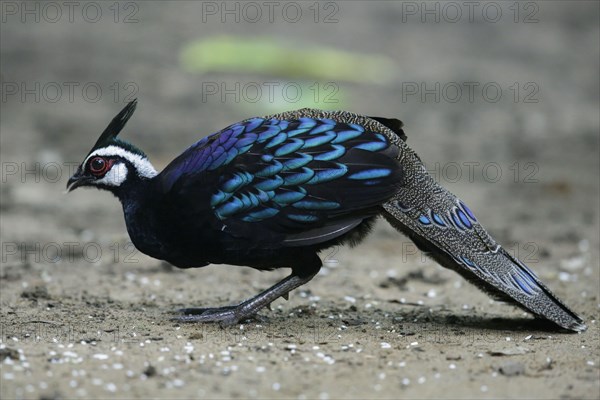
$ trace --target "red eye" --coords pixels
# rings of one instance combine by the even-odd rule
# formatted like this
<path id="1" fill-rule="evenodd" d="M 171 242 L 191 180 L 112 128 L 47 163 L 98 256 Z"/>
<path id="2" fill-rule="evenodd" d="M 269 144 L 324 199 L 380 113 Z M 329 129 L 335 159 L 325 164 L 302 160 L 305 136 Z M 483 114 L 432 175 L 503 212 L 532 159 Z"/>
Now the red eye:
<path id="1" fill-rule="evenodd" d="M 109 166 L 109 162 L 105 159 L 101 157 L 95 157 L 90 160 L 89 165 L 88 163 L 90 172 L 94 175 L 99 176 L 105 173 L 107 170 Z"/>

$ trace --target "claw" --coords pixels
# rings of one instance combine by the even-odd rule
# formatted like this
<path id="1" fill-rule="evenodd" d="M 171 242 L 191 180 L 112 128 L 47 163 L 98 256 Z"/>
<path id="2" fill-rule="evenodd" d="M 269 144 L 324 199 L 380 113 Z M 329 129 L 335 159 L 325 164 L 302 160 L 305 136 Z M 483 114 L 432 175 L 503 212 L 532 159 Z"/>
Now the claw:
<path id="1" fill-rule="evenodd" d="M 293 289 L 309 281 L 315 275 L 313 274 L 302 278 L 296 275 L 291 275 L 265 291 L 237 305 L 217 308 L 184 308 L 177 311 L 183 314 L 171 320 L 185 323 L 200 322 L 218 322 L 223 327 L 230 326 L 252 318 L 256 318 L 257 312 L 262 308 L 267 306 L 270 308 L 271 302 L 280 297 L 289 300 L 288 292 Z"/>
<path id="2" fill-rule="evenodd" d="M 194 308 L 181 310 L 185 314 L 171 319 L 175 321 L 187 323 L 200 322 L 219 322 L 221 325 L 226 326 L 235 324 L 244 318 L 237 315 L 235 307 L 223 307 L 221 308 Z"/>

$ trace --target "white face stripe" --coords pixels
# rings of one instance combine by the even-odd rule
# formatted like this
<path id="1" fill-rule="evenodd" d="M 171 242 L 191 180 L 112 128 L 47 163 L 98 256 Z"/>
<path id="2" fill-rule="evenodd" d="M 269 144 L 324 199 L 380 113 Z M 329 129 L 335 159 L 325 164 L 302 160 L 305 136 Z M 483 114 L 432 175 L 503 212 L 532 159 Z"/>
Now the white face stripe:
<path id="1" fill-rule="evenodd" d="M 91 153 L 82 164 L 85 167 L 90 158 L 97 156 L 119 156 L 129 161 L 133 165 L 138 176 L 146 178 L 152 178 L 158 174 L 157 172 L 150 162 L 145 158 L 137 154 L 128 151 L 120 147 L 114 146 L 110 146 L 96 150 Z M 110 174 L 121 163 L 116 163 L 106 175 Z M 123 180 L 125 179 L 127 172 L 127 168 L 125 166 L 125 172 L 123 176 Z M 121 176 L 116 175 L 117 179 Z M 103 181 L 101 180 L 97 182 Z"/>
<path id="2" fill-rule="evenodd" d="M 113 186 L 117 187 L 121 185 L 125 180 L 128 174 L 128 170 L 125 164 L 121 162 L 118 162 L 107 172 L 103 178 L 95 181 L 94 184 L 103 184 L 109 186 Z"/>

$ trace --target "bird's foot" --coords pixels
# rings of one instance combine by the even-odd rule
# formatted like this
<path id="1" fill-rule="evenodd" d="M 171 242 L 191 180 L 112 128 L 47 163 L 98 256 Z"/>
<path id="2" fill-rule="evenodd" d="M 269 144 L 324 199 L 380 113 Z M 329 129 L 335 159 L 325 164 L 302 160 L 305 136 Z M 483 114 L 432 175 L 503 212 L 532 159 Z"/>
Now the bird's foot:
<path id="1" fill-rule="evenodd" d="M 241 304 L 237 306 L 230 306 L 214 308 L 185 308 L 178 310 L 182 315 L 171 319 L 174 321 L 188 323 L 192 323 L 197 322 L 201 323 L 206 322 L 218 322 L 222 326 L 231 326 L 253 317 L 253 313 L 244 308 Z"/>
<path id="2" fill-rule="evenodd" d="M 224 326 L 230 326 L 241 322 L 250 318 L 255 318 L 258 311 L 263 308 L 269 306 L 271 302 L 281 297 L 287 298 L 287 294 L 292 290 L 307 282 L 318 272 L 318 267 L 313 274 L 302 277 L 295 275 L 291 275 L 259 294 L 235 306 L 230 306 L 215 308 L 186 308 L 179 310 L 184 315 L 171 319 L 178 322 L 217 322 Z"/>

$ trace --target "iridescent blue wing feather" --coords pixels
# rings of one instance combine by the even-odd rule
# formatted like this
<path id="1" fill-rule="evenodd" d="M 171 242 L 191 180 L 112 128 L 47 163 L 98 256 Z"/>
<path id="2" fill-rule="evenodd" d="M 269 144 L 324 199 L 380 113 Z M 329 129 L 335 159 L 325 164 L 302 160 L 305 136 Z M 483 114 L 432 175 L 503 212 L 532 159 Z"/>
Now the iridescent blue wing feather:
<path id="1" fill-rule="evenodd" d="M 326 118 L 300 118 L 293 120 L 254 118 L 230 126 L 222 131 L 203 139 L 191 147 L 166 168 L 160 175 L 165 192 L 184 185 L 203 185 L 211 210 L 217 218 L 231 229 L 261 221 L 260 228 L 289 235 L 285 242 L 293 246 L 327 240 L 345 233 L 370 215 L 364 211 L 378 206 L 397 192 L 401 181 L 401 168 L 395 160 L 399 149 L 384 136 L 367 130 L 361 125 L 337 122 Z"/>

